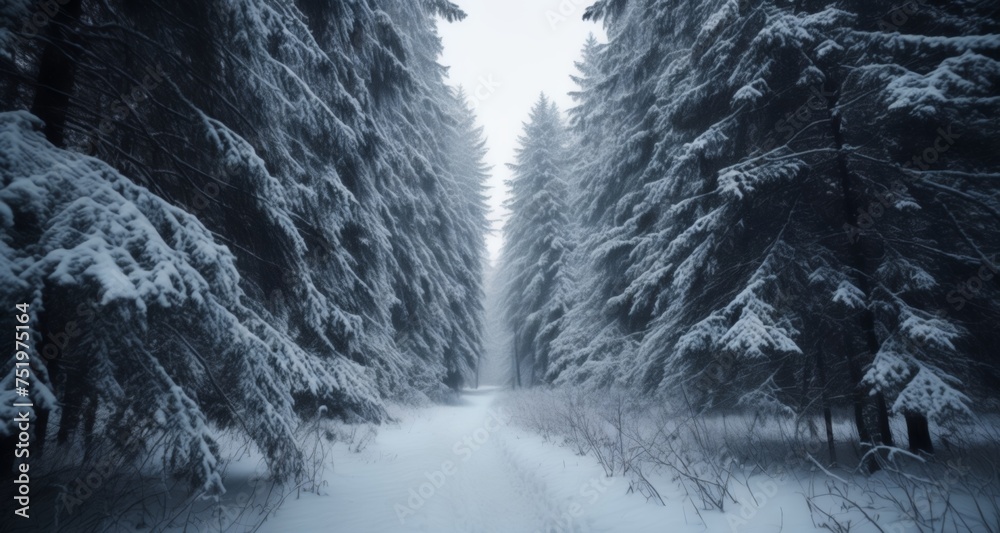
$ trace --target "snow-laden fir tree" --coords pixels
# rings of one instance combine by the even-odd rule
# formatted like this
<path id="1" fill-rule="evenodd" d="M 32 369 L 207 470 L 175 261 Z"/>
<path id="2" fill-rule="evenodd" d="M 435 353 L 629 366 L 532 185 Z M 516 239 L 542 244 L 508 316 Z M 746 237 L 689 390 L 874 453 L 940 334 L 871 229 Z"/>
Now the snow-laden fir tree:
<path id="1" fill-rule="evenodd" d="M 385 157 L 400 186 L 384 191 L 390 205 L 385 222 L 392 236 L 395 303 L 391 309 L 396 343 L 406 359 L 425 362 L 412 368 L 407 378 L 415 382 L 425 381 L 425 391 L 442 384 L 455 388 L 473 381 L 475 363 L 482 349 L 482 266 L 486 220 L 482 188 L 485 177 L 483 140 L 463 96 L 444 85 L 444 68 L 436 62 L 442 46 L 434 28 L 434 16 L 458 18 L 465 15 L 454 9 L 439 11 L 431 4 L 391 2 L 386 9 L 401 28 L 403 54 L 409 59 L 405 73 L 408 81 L 398 95 L 380 100 L 380 126 L 393 149 Z"/>
<path id="2" fill-rule="evenodd" d="M 584 248 L 580 300 L 557 343 L 581 349 L 559 380 L 641 384 L 669 393 L 684 389 L 698 406 L 762 408 L 787 413 L 848 398 L 862 442 L 895 443 L 888 421 L 892 414 L 906 417 L 911 449 L 930 451 L 927 422 L 945 423 L 953 415 L 971 413 L 970 394 L 996 382 L 996 365 L 983 358 L 982 342 L 995 336 L 982 326 L 997 319 L 996 304 L 970 296 L 967 280 L 995 264 L 997 198 L 988 183 L 996 161 L 987 149 L 997 130 L 985 121 L 996 109 L 989 89 L 996 86 L 996 23 L 981 6 L 929 6 L 901 28 L 887 28 L 879 22 L 897 7 L 889 3 L 672 2 L 607 0 L 594 4 L 587 16 L 603 18 L 610 37 L 582 90 L 580 137 L 601 152 L 582 178 Z M 979 280 L 977 296 L 997 288 Z M 964 305 L 962 310 L 946 305 L 947 298 Z"/>
<path id="3" fill-rule="evenodd" d="M 31 303 L 33 314 L 64 326 L 57 336 L 68 340 L 56 358 L 47 351 L 35 352 L 31 392 L 40 411 L 56 412 L 56 442 L 46 442 L 45 426 L 36 426 L 32 457 L 42 459 L 46 449 L 69 442 L 82 445 L 88 459 L 113 461 L 117 453 L 137 462 L 154 455 L 162 460 L 162 471 L 186 479 L 209 494 L 223 491 L 221 476 L 225 462 L 218 449 L 218 426 L 239 428 L 264 453 L 275 476 L 284 477 L 300 469 L 302 457 L 293 436 L 296 392 L 314 391 L 365 417 L 378 416 L 383 410 L 377 392 L 360 365 L 346 360 L 319 361 L 250 307 L 242 290 L 235 257 L 196 218 L 137 186 L 99 160 L 51 146 L 38 131 L 42 122 L 25 112 L 2 114 L 0 194 L 5 219 L 3 300 Z M 13 395 L 13 379 L 5 376 L 5 396 Z M 53 332 L 41 329 L 39 337 Z"/>
<path id="4" fill-rule="evenodd" d="M 598 170 L 609 155 L 605 151 L 609 146 L 601 114 L 607 110 L 593 94 L 601 77 L 600 70 L 604 64 L 599 57 L 603 47 L 592 34 L 583 46 L 581 60 L 575 64 L 578 74 L 571 77 L 579 89 L 569 94 L 577 105 L 569 110 L 567 179 L 568 193 L 567 200 L 568 218 L 574 231 L 572 238 L 575 246 L 566 261 L 569 274 L 575 284 L 566 303 L 566 316 L 563 320 L 564 329 L 553 341 L 546 380 L 560 383 L 595 382 L 592 378 L 596 369 L 598 373 L 607 359 L 594 356 L 591 326 L 602 322 L 600 317 L 605 309 L 600 295 L 604 289 L 606 279 L 601 274 L 602 265 L 590 260 L 595 246 L 600 246 L 600 240 L 591 232 L 578 232 L 579 227 L 594 228 L 601 209 L 594 210 L 590 204 L 599 185 L 596 181 L 600 175 Z M 608 324 L 602 333 L 616 345 L 622 336 L 613 324 Z M 600 353 L 616 356 L 626 353 L 617 346 L 603 346 Z M 604 373 L 605 378 L 612 373 Z"/>
<path id="5" fill-rule="evenodd" d="M 163 458 L 160 471 L 188 479 L 194 488 L 218 492 L 224 460 L 215 444 L 224 430 L 246 438 L 264 454 L 276 479 L 298 474 L 302 455 L 290 435 L 301 419 L 321 413 L 350 420 L 384 419 L 383 397 L 418 399 L 472 376 L 481 336 L 482 147 L 468 110 L 443 82 L 435 17 L 453 21 L 463 16 L 453 4 L 437 0 L 404 3 L 385 0 L 136 3 L 64 1 L 45 27 L 24 29 L 33 5 L 23 1 L 0 8 L 1 89 L 4 113 L 2 179 L 3 302 L 32 302 L 37 336 L 35 441 L 40 454 L 64 452 L 66 457 Z M 414 333 L 421 343 L 439 342 L 426 357 L 415 356 L 394 320 L 399 304 L 409 297 L 407 283 L 427 286 L 430 328 Z M 419 217 L 398 225 L 399 195 L 417 191 Z M 426 274 L 408 279 L 399 262 L 411 252 Z M 11 445 L 12 426 L 4 425 L 4 442 Z M 4 368 L 4 379 L 11 379 L 12 359 Z"/>
<path id="6" fill-rule="evenodd" d="M 456 95 L 456 138 L 452 139 L 451 167 L 457 183 L 456 194 L 458 205 L 457 240 L 460 251 L 459 283 L 463 290 L 457 295 L 451 316 L 456 325 L 453 330 L 455 339 L 446 355 L 446 384 L 453 386 L 475 383 L 478 387 L 480 372 L 479 364 L 485 359 L 485 291 L 487 254 L 485 236 L 490 230 L 487 204 L 486 183 L 491 170 L 485 161 L 487 153 L 486 140 L 483 128 L 477 124 L 475 115 L 465 93 L 460 89 Z M 470 374 L 475 376 L 473 382 L 468 381 Z"/>
<path id="7" fill-rule="evenodd" d="M 502 305 L 506 324 L 513 334 L 512 353 L 515 386 L 528 386 L 543 382 L 547 379 L 552 341 L 559 334 L 571 287 L 568 277 L 567 260 L 572 249 L 566 202 L 568 193 L 565 181 L 568 162 L 566 154 L 566 135 L 559 109 L 543 94 L 532 109 L 520 138 L 515 163 L 509 165 L 513 176 L 508 182 L 510 197 L 506 204 L 511 214 L 504 226 L 504 244 L 500 259 L 500 281 L 502 285 Z"/>

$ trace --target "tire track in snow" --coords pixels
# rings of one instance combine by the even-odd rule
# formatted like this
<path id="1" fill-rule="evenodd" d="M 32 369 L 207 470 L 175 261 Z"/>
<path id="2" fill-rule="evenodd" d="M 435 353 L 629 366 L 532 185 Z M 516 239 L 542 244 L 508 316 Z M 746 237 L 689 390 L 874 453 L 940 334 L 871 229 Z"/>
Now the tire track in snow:
<path id="1" fill-rule="evenodd" d="M 423 517 L 414 516 L 422 531 L 468 533 L 533 533 L 537 532 L 584 533 L 588 531 L 585 523 L 575 520 L 559 522 L 565 510 L 546 482 L 536 474 L 528 458 L 518 457 L 507 444 L 508 428 L 503 424 L 490 424 L 494 394 L 486 396 L 472 395 L 466 397 L 471 416 L 462 416 L 462 436 L 440 444 L 453 452 L 454 471 L 417 512 Z"/>
<path id="2" fill-rule="evenodd" d="M 341 447 L 333 460 L 336 465 L 326 476 L 328 496 L 308 496 L 285 503 L 274 518 L 266 523 L 261 532 L 310 531 L 329 531 L 331 527 L 344 533 L 537 533 L 589 533 L 588 521 L 577 518 L 567 519 L 566 509 L 580 497 L 559 490 L 558 474 L 531 454 L 536 448 L 516 445 L 517 430 L 506 426 L 502 412 L 493 411 L 502 418 L 499 424 L 489 422 L 497 391 L 471 391 L 463 396 L 463 404 L 455 406 L 437 406 L 412 412 L 396 425 L 383 426 L 373 444 L 361 454 L 351 454 Z M 449 473 L 442 472 L 450 462 Z"/>

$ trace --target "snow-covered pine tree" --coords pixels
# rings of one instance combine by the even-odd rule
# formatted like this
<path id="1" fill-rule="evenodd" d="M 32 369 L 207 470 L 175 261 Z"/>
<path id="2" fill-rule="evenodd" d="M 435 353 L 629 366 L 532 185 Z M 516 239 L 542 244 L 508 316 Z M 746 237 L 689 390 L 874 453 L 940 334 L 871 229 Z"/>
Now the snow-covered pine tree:
<path id="1" fill-rule="evenodd" d="M 377 392 L 360 366 L 347 360 L 323 364 L 246 305 L 234 256 L 192 215 L 163 201 L 96 159 L 53 147 L 42 137 L 40 120 L 22 111 L 2 114 L 2 188 L 5 274 L 2 285 L 3 302 L 30 302 L 35 325 L 61 324 L 61 331 L 39 329 L 36 343 L 49 334 L 66 340 L 57 356 L 40 349 L 33 359 L 32 393 L 39 411 L 55 412 L 56 443 L 45 443 L 46 427 L 36 423 L 34 457 L 45 458 L 43 451 L 58 444 L 63 451 L 82 449 L 86 460 L 131 461 L 160 456 L 164 473 L 190 480 L 193 486 L 212 494 L 222 491 L 221 474 L 225 463 L 217 445 L 220 428 L 236 428 L 258 446 L 278 479 L 298 472 L 302 458 L 292 433 L 296 421 L 294 392 L 304 390 L 337 397 L 344 409 L 361 416 L 378 418 L 383 411 Z M 13 402 L 12 363 L 5 364 L 4 396 L 8 406 Z"/>
<path id="2" fill-rule="evenodd" d="M 570 295 L 567 262 L 572 246 L 566 207 L 567 189 L 565 181 L 568 162 L 566 156 L 566 135 L 560 114 L 554 103 L 542 95 L 532 109 L 519 142 L 515 164 L 508 165 L 514 174 L 507 184 L 510 189 L 510 197 L 506 205 L 511 214 L 504 226 L 504 245 L 501 255 L 502 305 L 506 322 L 514 337 L 512 352 L 515 385 L 529 386 L 546 381 L 552 342 L 559 333 Z"/>
<path id="3" fill-rule="evenodd" d="M 573 230 L 572 240 L 576 245 L 566 260 L 567 271 L 575 286 L 570 290 L 563 328 L 552 344 L 546 381 L 558 383 L 578 383 L 591 375 L 594 359 L 587 357 L 589 344 L 595 328 L 602 326 L 603 301 L 597 299 L 606 282 L 599 272 L 600 268 L 590 260 L 592 249 L 588 247 L 600 242 L 592 230 L 596 227 L 595 216 L 589 205 L 598 186 L 600 164 L 607 156 L 610 137 L 605 135 L 601 113 L 607 109 L 594 93 L 601 78 L 602 61 L 600 55 L 602 46 L 591 33 L 582 49 L 581 60 L 575 64 L 578 74 L 571 77 L 579 89 L 569 94 L 577 104 L 568 111 L 569 120 L 568 137 L 567 194 L 568 218 Z M 602 353 L 623 355 L 624 351 L 612 348 Z M 581 227 L 589 231 L 580 232 Z"/>
<path id="4" fill-rule="evenodd" d="M 461 263 L 459 282 L 462 288 L 452 308 L 452 316 L 456 323 L 454 340 L 446 356 L 446 385 L 455 386 L 462 384 L 458 378 L 469 384 L 470 373 L 474 378 L 472 382 L 478 387 L 480 372 L 479 364 L 484 360 L 485 346 L 485 267 L 487 256 L 485 236 L 490 230 L 486 200 L 486 183 L 491 169 L 485 162 L 487 150 L 483 128 L 477 125 L 475 115 L 464 92 L 460 88 L 456 95 L 457 137 L 452 140 L 451 168 L 456 180 L 456 197 L 458 204 L 457 236 Z"/>
<path id="5" fill-rule="evenodd" d="M 380 102 L 379 126 L 393 147 L 386 160 L 401 186 L 385 192 L 390 201 L 385 222 L 390 229 L 393 243 L 395 304 L 392 309 L 396 343 L 407 357 L 427 363 L 424 369 L 415 366 L 409 379 L 424 380 L 428 388 L 444 384 L 454 389 L 473 380 L 475 364 L 482 349 L 481 265 L 484 255 L 485 209 L 482 188 L 485 178 L 483 141 L 463 96 L 454 94 L 444 83 L 444 68 L 436 62 L 442 43 L 433 28 L 435 15 L 455 20 L 464 14 L 439 2 L 387 2 L 387 11 L 401 29 L 401 49 L 408 61 L 406 70 L 407 84 L 397 96 Z"/>
<path id="6" fill-rule="evenodd" d="M 995 136 L 995 127 L 984 123 L 996 104 L 986 96 L 995 85 L 995 21 L 978 9 L 928 7 L 901 33 L 879 27 L 879 16 L 896 8 L 888 3 L 669 2 L 608 0 L 594 4 L 587 16 L 604 18 L 610 40 L 599 55 L 606 66 L 583 93 L 587 135 L 603 136 L 599 167 L 585 172 L 582 195 L 591 203 L 583 221 L 595 283 L 579 285 L 599 312 L 580 313 L 583 323 L 571 322 L 559 343 L 585 348 L 566 376 L 600 383 L 639 382 L 668 391 L 695 381 L 699 405 L 747 405 L 789 412 L 809 403 L 803 394 L 851 398 L 861 440 L 894 444 L 888 423 L 889 414 L 906 415 L 912 447 L 927 450 L 926 418 L 969 411 L 968 393 L 995 377 L 995 364 L 984 379 L 970 369 L 985 366 L 979 339 L 990 337 L 981 327 L 996 318 L 995 305 L 976 301 L 976 317 L 946 309 L 943 274 L 983 267 L 998 241 L 986 228 L 995 221 L 996 198 L 987 185 L 994 159 L 978 156 Z M 950 151 L 948 123 L 978 128 L 970 142 L 929 163 L 918 182 L 911 161 L 937 142 Z M 977 328 L 976 342 L 961 343 L 970 327 Z M 952 292 L 954 301 L 972 302 L 967 294 Z M 609 346 L 623 365 L 601 353 Z"/>
<path id="7" fill-rule="evenodd" d="M 988 388 L 997 383 L 998 367 L 985 355 L 997 336 L 994 325 L 1000 316 L 997 281 L 993 280 L 1000 251 L 1000 198 L 990 183 L 1000 159 L 995 146 L 999 131 L 993 118 L 1000 110 L 995 94 L 1000 84 L 999 40 L 1000 24 L 992 7 L 979 3 L 922 4 L 900 21 L 898 7 L 888 1 L 853 7 L 856 23 L 842 30 L 843 53 L 811 58 L 828 88 L 837 91 L 834 126 L 842 132 L 841 152 L 861 198 L 855 204 L 854 222 L 844 225 L 849 240 L 868 247 L 869 304 L 875 317 L 878 350 L 863 383 L 886 398 L 892 413 L 905 417 L 910 450 L 933 452 L 929 422 L 940 425 L 972 415 L 972 405 L 991 396 Z M 865 16 L 875 10 L 877 21 Z"/>
<path id="8" fill-rule="evenodd" d="M 94 457 L 112 440 L 94 438 L 99 434 L 116 434 L 120 425 L 163 423 L 165 456 L 190 454 L 189 430 L 208 431 L 204 421 L 224 427 L 240 425 L 270 458 L 276 474 L 294 472 L 298 453 L 288 440 L 289 427 L 277 425 L 253 429 L 266 420 L 239 421 L 240 410 L 255 417 L 271 410 L 287 421 L 290 407 L 312 414 L 317 402 L 342 416 L 380 417 L 381 406 L 367 375 L 332 347 L 331 336 L 346 346 L 350 335 L 330 331 L 352 327 L 349 313 L 334 308 L 311 277 L 318 261 L 351 264 L 355 258 L 321 253 L 303 235 L 315 238 L 317 225 L 328 229 L 327 238 L 341 241 L 340 229 L 313 215 L 338 212 L 349 218 L 352 204 L 345 193 L 339 205 L 293 182 L 315 177 L 320 190 L 336 184 L 321 168 L 331 163 L 305 157 L 285 149 L 300 149 L 307 137 L 294 121 L 312 122 L 316 139 L 346 137 L 333 132 L 356 119 L 335 115 L 300 78 L 291 77 L 288 63 L 311 72 L 323 72 L 319 66 L 295 63 L 295 52 L 270 54 L 267 25 L 309 38 L 301 18 L 276 14 L 289 6 L 256 4 L 240 9 L 205 3 L 137 9 L 130 3 L 87 4 L 85 16 L 75 12 L 80 3 L 67 5 L 43 32 L 61 34 L 55 46 L 74 51 L 70 80 L 50 81 L 51 40 L 32 40 L 26 34 L 12 45 L 27 78 L 37 63 L 37 93 L 26 86 L 7 105 L 33 109 L 42 117 L 48 139 L 101 157 L 138 182 L 201 218 L 235 254 L 239 277 L 232 273 L 225 283 L 240 283 L 239 291 L 229 287 L 229 324 L 211 318 L 212 307 L 192 309 L 164 298 L 159 304 L 194 321 L 201 315 L 219 331 L 191 330 L 196 337 L 176 333 L 191 329 L 166 317 L 151 322 L 150 331 L 131 331 L 132 320 L 109 320 L 118 297 L 108 288 L 81 278 L 62 277 L 63 288 L 43 276 L 30 279 L 29 286 L 38 293 L 37 317 L 42 383 L 51 386 L 59 407 L 50 425 L 50 410 L 41 409 L 35 437 L 40 447 L 50 426 L 62 445 L 84 444 L 85 456 Z M 234 380 L 196 394 L 170 385 L 198 368 Z M 274 408 L 240 408 L 208 393 L 228 389 L 241 397 L 274 404 Z M 144 240 L 160 238 L 125 221 L 106 220 L 105 224 L 121 224 L 139 254 Z M 140 377 L 152 372 L 165 391 L 187 396 L 152 395 Z M 111 451 L 134 455 L 145 443 L 141 440 L 111 446 Z M 282 288 L 301 297 L 294 307 L 273 296 Z M 110 256 L 97 255 L 94 261 L 129 269 L 110 249 Z M 54 218 L 50 231 L 63 236 L 68 220 Z M 231 37 L 242 44 L 224 52 L 216 40 Z M 31 150 L 56 161 L 59 155 L 33 143 Z M 222 466 L 205 457 L 191 459 L 211 470 Z M 192 420 L 187 426 L 169 421 L 178 412 Z M 228 347 L 208 362 L 198 360 L 216 353 L 215 342 Z M 81 309 L 66 302 L 94 302 L 94 309 Z M 319 200 L 311 215 L 301 198 Z M 152 357 L 152 366 L 121 354 Z M 349 140 L 343 152 L 362 158 Z M 245 378 L 239 367 L 254 369 L 254 379 Z M 249 351 L 244 336 L 254 338 L 258 347 Z M 167 423 L 152 416 L 157 409 L 167 414 Z M 158 216 L 143 210 L 151 201 L 138 205 L 143 217 Z M 323 58 L 322 51 L 313 48 L 306 57 Z M 12 179 L 32 169 L 12 168 Z M 304 97 L 299 108 L 293 107 L 294 93 Z M 53 87 L 64 99 L 44 96 Z M 316 280 L 337 279 L 329 270 Z M 168 402 L 183 402 L 185 415 Z M 52 176 L 53 185 L 73 174 Z M 259 151 L 264 146 L 273 151 L 271 158 Z M 56 244 L 73 250 L 74 241 Z M 138 314 L 149 305 L 138 300 Z M 184 460 L 167 468 L 185 468 Z M 336 288 L 362 285 L 335 283 Z"/>
<path id="9" fill-rule="evenodd" d="M 195 487 L 217 491 L 223 460 L 214 444 L 219 432 L 231 429 L 257 444 L 277 477 L 296 474 L 302 455 L 289 436 L 301 417 L 319 412 L 354 420 L 383 418 L 382 397 L 418 397 L 441 387 L 443 380 L 470 376 L 480 336 L 478 308 L 482 229 L 481 198 L 471 193 L 481 179 L 481 154 L 467 128 L 469 114 L 443 84 L 433 16 L 456 21 L 462 14 L 449 2 L 258 0 L 237 3 L 188 1 L 150 5 L 116 1 L 59 3 L 61 12 L 35 34 L 24 29 L 32 4 L 16 2 L 0 8 L 3 110 L 27 110 L 4 115 L 2 179 L 3 211 L 4 302 L 32 301 L 38 334 L 36 444 L 91 458 L 110 455 L 128 460 L 146 453 L 164 457 L 163 471 L 188 477 Z M 420 186 L 411 174 L 390 171 L 402 152 L 413 161 L 432 161 L 434 186 L 421 199 L 435 229 L 415 238 L 441 233 L 443 256 L 428 262 L 443 329 L 436 333 L 454 350 L 428 360 L 412 357 L 398 345 L 392 314 L 400 284 L 395 243 L 417 235 L 419 227 L 390 226 L 393 193 Z M 424 140 L 401 146 L 391 126 L 416 110 L 424 115 L 411 119 Z M 432 110 L 403 104 L 402 95 L 437 106 Z M 112 436 L 142 430 L 132 441 Z M 2 434 L 8 445 L 13 432 L 5 425 Z"/>
<path id="10" fill-rule="evenodd" d="M 649 389 L 651 385 L 642 381 L 635 352 L 651 318 L 647 305 L 633 305 L 624 291 L 643 272 L 632 266 L 641 259 L 637 236 L 647 231 L 654 218 L 633 219 L 633 212 L 642 200 L 644 183 L 662 174 L 663 166 L 650 160 L 660 141 L 669 146 L 660 117 L 659 78 L 669 60 L 679 55 L 677 36 L 691 32 L 691 20 L 682 12 L 690 6 L 665 9 L 653 2 L 613 2 L 596 2 L 586 13 L 586 17 L 603 19 L 609 42 L 585 51 L 577 97 L 579 102 L 572 114 L 574 133 L 593 163 L 579 167 L 575 181 L 580 186 L 578 211 L 580 227 L 578 297 L 572 312 L 581 316 L 567 321 L 565 332 L 556 344 L 561 362 L 564 354 L 575 361 L 560 373 L 560 381 L 588 383 L 594 385 L 635 385 Z"/>

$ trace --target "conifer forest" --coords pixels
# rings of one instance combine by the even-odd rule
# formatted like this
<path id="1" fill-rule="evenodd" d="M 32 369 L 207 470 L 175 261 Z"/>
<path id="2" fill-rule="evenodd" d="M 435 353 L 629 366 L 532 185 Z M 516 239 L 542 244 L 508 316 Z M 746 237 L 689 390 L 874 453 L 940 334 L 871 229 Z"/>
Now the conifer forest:
<path id="1" fill-rule="evenodd" d="M 0 360 L 0 532 L 104 532 L 763 533 L 767 532 L 1000 533 L 1000 2 L 980 0 L 0 0 L 0 332 L 9 339 Z"/>

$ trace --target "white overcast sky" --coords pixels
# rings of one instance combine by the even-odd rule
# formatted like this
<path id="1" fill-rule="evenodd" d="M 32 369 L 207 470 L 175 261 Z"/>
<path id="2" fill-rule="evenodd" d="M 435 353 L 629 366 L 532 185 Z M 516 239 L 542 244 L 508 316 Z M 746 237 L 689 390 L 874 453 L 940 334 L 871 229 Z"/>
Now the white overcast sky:
<path id="1" fill-rule="evenodd" d="M 501 207 L 507 192 L 503 182 L 510 177 L 506 164 L 513 162 L 517 140 L 531 107 L 543 91 L 564 111 L 573 105 L 567 93 L 577 88 L 569 77 L 576 72 L 574 64 L 580 57 L 582 46 L 590 33 L 605 41 L 601 25 L 582 21 L 582 13 L 593 0 L 452 0 L 468 14 L 467 19 L 453 23 L 440 20 L 439 29 L 445 47 L 441 63 L 449 68 L 450 84 L 463 86 L 475 108 L 479 123 L 484 127 L 489 150 L 486 162 L 493 167 L 489 183 L 489 203 L 493 234 L 486 238 L 491 261 L 497 257 L 502 244 L 501 226 L 506 216 Z"/>

